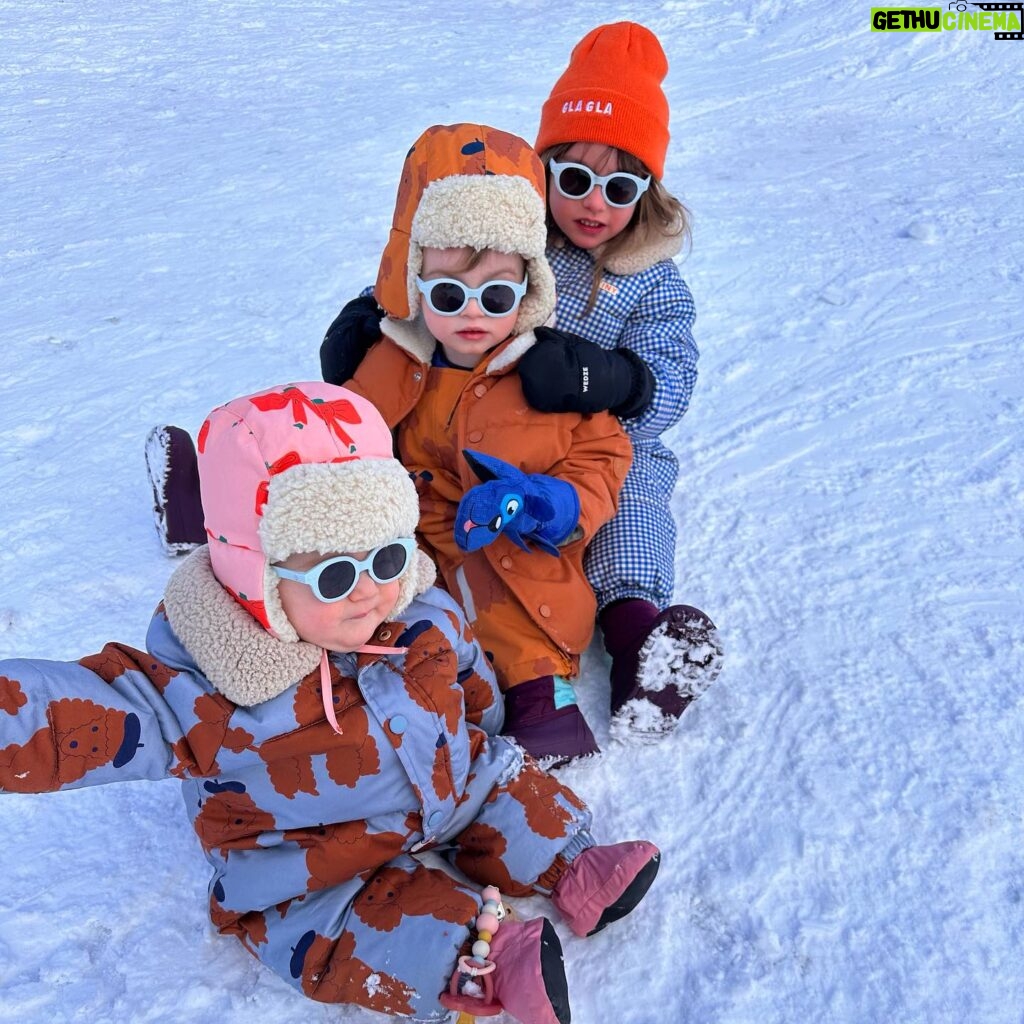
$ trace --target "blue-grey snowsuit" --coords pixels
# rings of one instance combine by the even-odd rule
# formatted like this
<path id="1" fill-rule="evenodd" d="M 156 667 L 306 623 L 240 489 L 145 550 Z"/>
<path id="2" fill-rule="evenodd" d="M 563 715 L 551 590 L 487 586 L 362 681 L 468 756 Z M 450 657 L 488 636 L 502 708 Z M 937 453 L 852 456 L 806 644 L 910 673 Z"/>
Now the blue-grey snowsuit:
<path id="1" fill-rule="evenodd" d="M 147 634 L 148 654 L 115 644 L 76 663 L 24 660 L 0 661 L 0 792 L 41 792 L 137 779 L 181 778 L 186 808 L 213 871 L 209 889 L 211 920 L 297 989 L 318 1001 L 351 1003 L 420 1021 L 444 1021 L 450 1016 L 438 1003 L 481 903 L 477 892 L 413 856 L 426 846 L 442 852 L 470 879 L 514 895 L 547 890 L 551 871 L 591 844 L 589 811 L 577 797 L 495 732 L 502 723 L 502 703 L 490 668 L 455 601 L 434 587 L 414 599 L 398 620 L 381 625 L 370 643 L 406 648 L 398 654 L 332 654 L 331 680 L 340 736 L 327 722 L 320 692 L 319 647 L 283 643 L 266 632 L 219 586 L 203 547 L 177 569 Z M 177 635 L 197 625 L 224 650 L 223 663 L 203 672 Z M 255 689 L 269 698 L 247 707 L 236 698 Z"/>
<path id="2" fill-rule="evenodd" d="M 673 602 L 676 529 L 670 503 L 678 475 L 678 460 L 660 436 L 679 421 L 686 411 L 696 379 L 698 351 L 691 332 L 696 313 L 691 293 L 672 258 L 682 246 L 680 237 L 655 235 L 612 257 L 604 270 L 594 310 L 586 313 L 593 280 L 594 259 L 589 253 L 561 238 L 550 242 L 546 254 L 557 281 L 557 328 L 578 334 L 606 349 L 629 348 L 649 367 L 656 383 L 651 403 L 638 417 L 622 421 L 633 445 L 633 461 L 620 494 L 618 512 L 598 533 L 588 548 L 585 567 L 600 610 L 616 600 L 639 597 L 664 608 Z"/>

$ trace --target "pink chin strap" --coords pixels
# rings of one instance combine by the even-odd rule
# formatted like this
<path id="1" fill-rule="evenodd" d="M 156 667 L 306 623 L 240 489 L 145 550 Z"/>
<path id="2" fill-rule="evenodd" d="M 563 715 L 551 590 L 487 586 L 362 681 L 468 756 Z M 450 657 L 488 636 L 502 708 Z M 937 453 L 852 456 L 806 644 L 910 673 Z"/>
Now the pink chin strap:
<path id="1" fill-rule="evenodd" d="M 342 730 L 337 720 L 336 713 L 334 709 L 329 657 L 327 650 L 323 648 L 320 663 L 321 693 L 325 715 L 332 728 L 338 735 L 342 735 Z M 372 645 L 367 644 L 355 649 L 355 653 L 386 654 L 403 653 L 409 648 Z"/>

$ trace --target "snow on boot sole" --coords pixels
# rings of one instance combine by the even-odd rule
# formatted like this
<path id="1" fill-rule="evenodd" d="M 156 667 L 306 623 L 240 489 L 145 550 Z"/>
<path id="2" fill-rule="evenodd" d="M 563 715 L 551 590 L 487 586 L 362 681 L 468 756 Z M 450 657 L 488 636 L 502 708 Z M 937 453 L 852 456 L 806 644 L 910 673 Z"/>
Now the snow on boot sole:
<path id="1" fill-rule="evenodd" d="M 153 496 L 153 512 L 155 525 L 161 545 L 168 556 L 177 556 L 190 553 L 203 542 L 183 538 L 178 540 L 172 538 L 179 532 L 168 520 L 168 480 L 171 467 L 171 436 L 168 427 L 160 426 L 152 429 L 146 437 L 145 448 L 145 459 Z"/>
<path id="2" fill-rule="evenodd" d="M 609 736 L 617 742 L 657 743 L 675 730 L 681 717 L 667 713 L 657 704 L 654 695 L 672 686 L 685 701 L 683 710 L 702 695 L 720 674 L 723 663 L 723 650 L 718 631 L 696 618 L 683 624 L 681 633 L 677 624 L 665 622 L 657 626 L 645 642 L 639 654 L 637 695 L 626 701 L 610 718 Z"/>

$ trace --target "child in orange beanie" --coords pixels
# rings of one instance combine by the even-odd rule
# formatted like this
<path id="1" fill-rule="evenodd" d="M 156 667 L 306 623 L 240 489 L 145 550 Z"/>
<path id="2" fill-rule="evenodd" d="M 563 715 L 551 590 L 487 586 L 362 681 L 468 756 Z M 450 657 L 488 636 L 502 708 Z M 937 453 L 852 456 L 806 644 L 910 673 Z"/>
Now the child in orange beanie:
<path id="1" fill-rule="evenodd" d="M 556 279 L 558 330 L 540 328 L 537 344 L 518 366 L 524 392 L 532 407 L 549 412 L 610 410 L 620 417 L 632 442 L 634 458 L 615 517 L 599 531 L 588 549 L 586 569 L 597 598 L 605 646 L 612 658 L 611 693 L 612 733 L 628 739 L 657 738 L 672 730 L 685 709 L 719 674 L 722 653 L 716 628 L 703 611 L 673 602 L 676 531 L 670 501 L 678 476 L 678 459 L 660 437 L 685 414 L 695 381 L 698 352 L 691 333 L 695 312 L 692 296 L 674 261 L 690 233 L 686 209 L 662 184 L 669 133 L 669 108 L 662 86 L 669 65 L 656 35 L 639 23 L 619 22 L 592 29 L 573 49 L 568 66 L 543 106 L 536 148 L 548 170 L 549 260 Z"/>

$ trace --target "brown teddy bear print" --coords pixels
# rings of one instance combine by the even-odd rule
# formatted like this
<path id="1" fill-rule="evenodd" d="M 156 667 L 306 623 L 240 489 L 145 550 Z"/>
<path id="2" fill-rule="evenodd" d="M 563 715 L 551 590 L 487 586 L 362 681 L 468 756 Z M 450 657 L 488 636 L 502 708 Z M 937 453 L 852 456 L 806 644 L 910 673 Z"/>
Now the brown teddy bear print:
<path id="1" fill-rule="evenodd" d="M 225 858 L 231 849 L 256 849 L 261 833 L 274 830 L 276 826 L 275 818 L 268 812 L 259 808 L 240 782 L 218 783 L 208 780 L 203 787 L 210 795 L 203 803 L 193 825 L 202 845 L 207 852 L 217 848 Z"/>
<path id="2" fill-rule="evenodd" d="M 184 739 L 174 744 L 173 749 L 178 761 L 172 773 L 180 777 L 185 771 L 201 775 L 213 775 L 221 771 L 215 755 L 224 747 L 236 754 L 251 748 L 255 737 L 247 731 L 239 728 L 228 728 L 228 723 L 235 707 L 218 693 L 200 695 L 194 702 L 193 711 L 199 721 L 189 729 Z"/>
<path id="3" fill-rule="evenodd" d="M 324 889 L 350 880 L 365 871 L 372 870 L 391 860 L 401 852 L 406 836 L 392 832 L 368 833 L 365 821 L 353 821 L 321 826 L 316 829 L 286 830 L 283 836 L 306 850 L 306 863 L 309 874 L 307 885 L 310 890 Z"/>
<path id="4" fill-rule="evenodd" d="M 274 737 L 261 746 L 259 753 L 266 765 L 274 790 L 291 800 L 298 792 L 319 795 L 313 768 L 313 753 L 323 753 L 328 776 L 335 784 L 353 788 L 363 776 L 380 774 L 380 757 L 375 740 L 369 733 L 369 722 L 365 707 L 354 704 L 347 706 L 339 718 L 342 731 L 338 735 L 325 719 L 319 691 L 315 696 L 319 721 L 290 733 Z M 300 723 L 309 712 L 300 706 L 300 697 L 296 694 L 296 714 Z M 303 705 L 310 699 L 308 694 L 301 698 Z"/>
<path id="5" fill-rule="evenodd" d="M 171 680 L 180 673 L 146 653 L 122 644 L 108 642 L 98 654 L 86 656 L 78 660 L 79 664 L 93 672 L 109 684 L 128 671 L 137 671 L 145 675 L 162 695 Z"/>
<path id="6" fill-rule="evenodd" d="M 375 874 L 353 902 L 353 909 L 357 917 L 367 925 L 379 931 L 392 931 L 398 926 L 403 916 L 429 916 L 456 924 L 466 924 L 474 918 L 478 910 L 477 903 L 467 894 L 458 889 L 453 879 L 442 871 L 419 866 L 412 873 L 396 867 L 383 868 Z"/>
<path id="7" fill-rule="evenodd" d="M 140 722 L 135 714 L 105 707 L 85 699 L 59 699 L 47 705 L 48 726 L 41 728 L 23 745 L 14 744 L 0 750 L 0 787 L 13 792 L 43 792 L 80 780 L 91 770 L 106 764 L 119 768 L 131 761 L 139 747 Z"/>
<path id="8" fill-rule="evenodd" d="M 355 936 L 350 932 L 344 931 L 336 942 L 310 930 L 300 938 L 293 950 L 291 961 L 291 973 L 294 978 L 301 978 L 302 991 L 309 997 L 325 1003 L 352 1003 L 392 1016 L 411 1016 L 414 1011 L 410 1000 L 416 995 L 415 991 L 395 977 L 371 967 L 355 955 Z"/>
<path id="9" fill-rule="evenodd" d="M 0 676 L 0 711 L 12 716 L 17 715 L 19 709 L 27 703 L 27 698 L 18 681 L 4 676 Z"/>
<path id="10" fill-rule="evenodd" d="M 496 885 L 502 893 L 512 896 L 522 896 L 534 894 L 532 887 L 521 885 L 513 881 L 502 859 L 508 844 L 502 833 L 490 825 L 475 821 L 457 836 L 458 850 L 454 859 L 455 865 L 469 877 L 481 883 Z"/>

